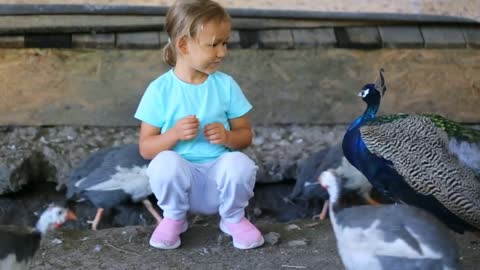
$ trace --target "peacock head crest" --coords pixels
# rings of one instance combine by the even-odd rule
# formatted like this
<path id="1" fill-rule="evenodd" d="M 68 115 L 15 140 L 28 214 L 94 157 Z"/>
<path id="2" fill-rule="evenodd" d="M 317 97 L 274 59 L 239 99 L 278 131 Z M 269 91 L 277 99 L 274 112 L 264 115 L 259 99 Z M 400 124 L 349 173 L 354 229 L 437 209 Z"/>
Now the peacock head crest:
<path id="1" fill-rule="evenodd" d="M 368 104 L 379 104 L 382 96 L 383 96 L 387 89 L 385 84 L 384 75 L 383 77 L 384 70 L 382 67 L 379 71 L 379 76 L 374 84 L 366 84 L 361 90 L 358 95 Z"/>

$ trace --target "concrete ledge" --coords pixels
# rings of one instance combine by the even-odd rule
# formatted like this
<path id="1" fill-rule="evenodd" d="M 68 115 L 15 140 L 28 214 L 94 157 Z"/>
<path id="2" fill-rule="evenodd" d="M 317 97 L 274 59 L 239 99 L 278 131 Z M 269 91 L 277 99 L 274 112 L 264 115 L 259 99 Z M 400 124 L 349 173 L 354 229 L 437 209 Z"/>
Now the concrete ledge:
<path id="1" fill-rule="evenodd" d="M 39 34 L 29 34 L 25 35 L 25 47 L 28 48 L 71 48 L 72 44 L 72 39 L 71 35 L 59 33 L 55 34 L 45 34 L 47 35 Z"/>
<path id="2" fill-rule="evenodd" d="M 335 32 L 338 40 L 339 47 L 352 48 L 363 48 L 367 49 L 380 48 L 382 47 L 382 40 L 380 36 L 379 31 L 377 27 L 369 26 L 366 27 L 360 26 L 358 27 L 339 27 L 335 28 Z"/>
<path id="3" fill-rule="evenodd" d="M 466 48 L 466 43 L 462 29 L 458 27 L 450 26 L 446 27 L 430 26 L 421 26 L 421 30 L 424 40 L 426 48 Z"/>
<path id="4" fill-rule="evenodd" d="M 364 49 L 397 48 L 460 48 L 474 49 L 479 47 L 480 41 L 480 24 L 476 25 L 413 25 L 409 24 L 401 25 L 339 25 L 315 27 L 306 27 L 293 24 L 289 27 L 266 29 L 260 25 L 256 28 L 241 28 L 234 26 L 231 37 L 230 48 L 284 49 L 305 48 L 341 48 Z M 2 20 L 8 20 L 0 16 L 0 41 L 0 47 L 7 48 L 32 47 L 47 48 L 68 48 L 73 47 L 92 48 L 157 49 L 165 44 L 168 38 L 162 30 L 162 22 L 155 21 L 156 26 L 149 25 L 154 19 L 131 18 L 137 26 L 133 28 L 131 23 L 117 21 L 108 28 L 115 31 L 106 31 L 102 28 L 97 31 L 86 31 L 89 27 L 89 22 L 87 17 L 71 20 L 79 24 L 74 27 L 58 24 L 55 31 L 43 32 L 28 28 L 28 24 L 19 24 L 13 29 L 1 24 Z M 37 18 L 39 27 L 47 25 L 41 18 Z M 112 36 L 116 43 L 112 46 L 111 42 Z M 25 41 L 22 46 L 22 35 Z M 13 43 L 12 37 L 17 37 Z M 56 39 L 60 44 L 55 44 Z M 30 30 L 25 32 L 25 28 Z"/>
<path id="5" fill-rule="evenodd" d="M 471 48 L 480 48 L 480 27 L 465 27 L 464 30 L 465 39 L 468 47 Z"/>
<path id="6" fill-rule="evenodd" d="M 158 31 L 163 29 L 164 21 L 164 17 L 160 16 L 137 16 L 117 15 L 113 16 L 93 15 L 42 15 L 30 16 L 26 15 L 8 16 L 0 16 L 0 34 L 23 34 L 40 33 L 44 34 L 49 33 L 69 33 L 111 32 L 134 31 L 144 31 L 154 29 Z"/>
<path id="7" fill-rule="evenodd" d="M 424 41 L 420 31 L 418 27 L 406 26 L 379 26 L 380 34 L 382 39 L 383 47 L 390 48 L 420 48 L 424 47 Z"/>
<path id="8" fill-rule="evenodd" d="M 333 28 L 318 28 L 314 29 L 296 29 L 292 30 L 293 37 L 294 43 L 295 48 L 332 48 L 336 46 L 337 42 Z"/>
<path id="9" fill-rule="evenodd" d="M 384 22 L 362 21 L 310 21 L 287 19 L 256 19 L 234 18 L 234 22 L 230 48 L 284 49 L 313 48 L 341 48 L 364 49 L 395 48 L 466 48 L 471 49 L 478 48 L 480 43 L 480 24 L 413 24 L 408 22 L 400 24 L 388 24 Z M 45 48 L 68 48 L 72 47 L 99 48 L 157 49 L 165 44 L 168 38 L 163 31 L 164 16 L 90 15 L 40 15 L 36 16 L 18 15 L 16 16 L 0 16 L 0 38 L 0 47 L 7 48 L 36 47 Z M 56 44 L 52 38 L 60 35 L 64 39 L 57 39 L 62 44 Z M 23 45 L 20 37 L 12 41 L 12 36 L 19 37 L 23 36 L 25 41 Z M 111 42 L 112 35 L 116 42 L 112 48 Z M 36 42 L 29 42 L 33 36 Z M 106 35 L 94 37 L 99 34 Z"/>
<path id="10" fill-rule="evenodd" d="M 8 35 L 6 36 L 0 36 L 0 48 L 23 48 L 25 45 L 24 36 L 22 35 Z"/>
<path id="11" fill-rule="evenodd" d="M 146 49 L 156 49 L 160 48 L 160 32 L 137 32 L 135 33 L 121 33 L 117 34 L 116 43 L 117 48 L 123 48 Z M 168 42 L 165 39 L 164 43 Z"/>
<path id="12" fill-rule="evenodd" d="M 231 48 L 287 49 L 298 48 L 328 48 L 332 47 L 366 49 L 389 48 L 477 48 L 478 40 L 475 33 L 480 30 L 480 23 L 464 20 L 439 20 L 434 24 L 435 20 L 426 20 L 420 16 L 406 16 L 404 21 L 393 15 L 390 19 L 373 14 L 370 18 L 362 17 L 362 14 L 336 14 L 336 16 L 313 17 L 309 15 L 304 17 L 295 17 L 295 12 L 260 11 L 250 10 L 251 17 L 247 17 L 248 11 L 238 11 L 238 14 L 233 14 L 233 30 L 239 32 L 234 34 Z M 91 33 L 114 35 L 117 42 L 114 46 L 121 48 L 141 49 L 148 48 L 156 49 L 166 42 L 160 37 L 147 37 L 144 33 L 163 32 L 164 22 L 163 9 L 155 11 L 138 9 L 138 13 L 120 13 L 123 9 L 108 7 L 92 6 L 90 12 L 82 13 L 74 13 L 75 7 L 67 6 L 58 6 L 58 10 L 49 6 L 44 7 L 53 13 L 35 9 L 38 13 L 23 12 L 0 15 L 0 36 L 28 36 L 33 35 L 40 40 L 45 40 L 47 44 L 34 43 L 41 47 L 65 47 L 70 45 L 67 41 L 59 45 L 51 43 L 51 37 L 58 35 L 71 35 L 70 39 L 75 39 L 73 47 L 110 48 L 109 41 L 99 38 L 93 38 L 80 42 L 80 38 L 86 39 Z M 8 47 L 15 48 L 22 47 L 19 40 L 13 43 L 5 38 L 0 47 Z M 132 35 L 140 39 L 136 42 L 128 38 Z M 67 13 L 59 12 L 63 7 Z M 278 17 L 269 16 L 278 13 Z M 32 47 L 30 42 L 25 47 Z"/>
<path id="13" fill-rule="evenodd" d="M 115 47 L 115 35 L 110 33 L 111 34 L 99 34 L 94 33 L 90 34 L 73 34 L 72 37 L 72 47 L 75 48 L 97 48 L 102 49 L 107 48 L 111 48 Z"/>
<path id="14" fill-rule="evenodd" d="M 294 47 L 294 43 L 292 34 L 290 30 L 260 30 L 258 34 L 258 41 L 260 48 L 271 49 L 291 49 Z"/>

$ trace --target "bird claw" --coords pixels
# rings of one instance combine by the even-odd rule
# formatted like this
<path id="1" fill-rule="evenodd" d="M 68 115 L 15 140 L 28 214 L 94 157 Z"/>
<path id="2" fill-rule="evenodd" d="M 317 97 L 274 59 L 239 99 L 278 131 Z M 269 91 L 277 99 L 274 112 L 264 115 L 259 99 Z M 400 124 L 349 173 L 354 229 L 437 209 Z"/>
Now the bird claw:
<path id="1" fill-rule="evenodd" d="M 367 195 L 366 200 L 369 205 L 377 206 L 381 206 L 382 204 L 379 202 L 375 200 L 369 196 L 368 197 Z"/>
<path id="2" fill-rule="evenodd" d="M 327 213 L 319 213 L 321 214 L 314 215 L 312 216 L 312 220 L 325 220 L 327 216 Z"/>

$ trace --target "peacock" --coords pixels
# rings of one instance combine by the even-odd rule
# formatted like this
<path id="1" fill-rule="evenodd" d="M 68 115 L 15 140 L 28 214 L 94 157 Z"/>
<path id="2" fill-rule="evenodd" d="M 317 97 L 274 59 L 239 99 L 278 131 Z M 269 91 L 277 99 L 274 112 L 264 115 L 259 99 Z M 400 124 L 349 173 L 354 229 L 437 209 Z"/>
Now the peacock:
<path id="1" fill-rule="evenodd" d="M 354 120 L 345 133 L 342 144 L 344 154 L 350 163 L 365 175 L 369 181 L 379 192 L 397 202 L 416 206 L 424 209 L 433 214 L 453 230 L 459 233 L 469 231 L 480 232 L 480 130 L 472 129 L 441 116 L 430 114 L 396 114 L 376 117 L 380 102 L 386 90 L 383 70 L 381 68 L 379 78 L 375 84 L 366 84 L 358 95 L 367 103 L 367 108 L 361 116 Z"/>

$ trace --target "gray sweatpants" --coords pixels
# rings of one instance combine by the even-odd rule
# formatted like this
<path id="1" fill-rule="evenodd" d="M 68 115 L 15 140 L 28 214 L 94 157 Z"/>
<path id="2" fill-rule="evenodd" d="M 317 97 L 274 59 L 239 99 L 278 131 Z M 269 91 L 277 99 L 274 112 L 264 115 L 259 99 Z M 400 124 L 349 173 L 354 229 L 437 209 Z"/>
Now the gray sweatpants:
<path id="1" fill-rule="evenodd" d="M 248 156 L 240 152 L 227 152 L 214 161 L 206 163 L 193 163 L 186 160 L 174 151 L 162 151 L 152 160 L 148 167 L 147 172 L 152 190 L 158 201 L 158 205 L 163 211 L 164 217 L 176 220 L 185 219 L 188 212 L 203 214 L 219 214 L 225 221 L 233 223 L 239 222 L 245 215 L 244 210 L 253 194 L 257 166 Z"/>

